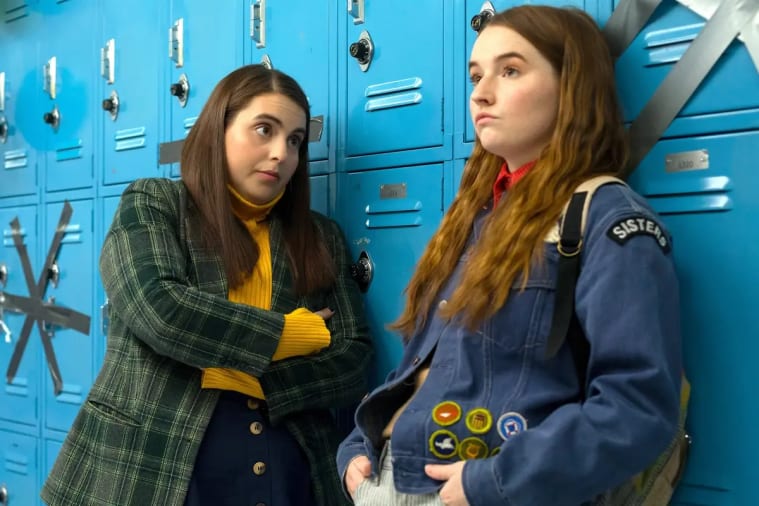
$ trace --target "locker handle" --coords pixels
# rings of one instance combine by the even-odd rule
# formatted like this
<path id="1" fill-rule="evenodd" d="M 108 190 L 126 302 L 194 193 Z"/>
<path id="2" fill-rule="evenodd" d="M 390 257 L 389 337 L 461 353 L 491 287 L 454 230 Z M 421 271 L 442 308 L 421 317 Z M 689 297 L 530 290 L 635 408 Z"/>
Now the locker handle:
<path id="1" fill-rule="evenodd" d="M 181 74 L 179 78 L 178 82 L 171 84 L 170 89 L 170 94 L 178 99 L 179 103 L 181 107 L 185 107 L 189 96 L 190 88 L 190 84 L 188 79 L 185 74 Z"/>
<path id="2" fill-rule="evenodd" d="M 266 44 L 266 7 L 265 0 L 255 0 L 251 5 L 250 28 L 250 36 L 256 43 L 256 48 L 263 48 Z"/>
<path id="3" fill-rule="evenodd" d="M 347 10 L 350 15 L 354 18 L 353 23 L 356 24 L 362 24 L 364 21 L 365 4 L 364 0 L 348 0 Z"/>
<path id="4" fill-rule="evenodd" d="M 0 111 L 4 111 L 5 107 L 5 72 L 0 72 Z"/>
<path id="5" fill-rule="evenodd" d="M 350 270 L 352 278 L 358 285 L 361 292 L 364 293 L 368 290 L 369 285 L 373 278 L 373 264 L 369 257 L 368 253 L 366 251 L 362 251 L 359 256 L 358 260 L 350 266 Z"/>
<path id="6" fill-rule="evenodd" d="M 0 286 L 5 287 L 7 283 L 8 275 L 8 270 L 6 265 L 4 264 L 0 264 Z"/>
<path id="7" fill-rule="evenodd" d="M 4 483 L 0 488 L 0 505 L 4 506 L 8 504 L 8 496 L 9 498 L 7 486 Z"/>
<path id="8" fill-rule="evenodd" d="M 60 268 L 55 260 L 52 265 L 48 269 L 48 279 L 51 281 L 53 288 L 57 288 L 60 278 Z"/>
<path id="9" fill-rule="evenodd" d="M 109 112 L 112 120 L 116 121 L 118 115 L 119 107 L 119 99 L 118 94 L 114 89 L 108 98 L 104 99 L 102 102 L 102 109 L 107 112 Z"/>
<path id="10" fill-rule="evenodd" d="M 479 13 L 472 17 L 470 21 L 470 25 L 473 30 L 478 33 L 485 27 L 490 20 L 495 14 L 495 9 L 493 5 L 490 1 L 486 1 L 482 6 Z"/>
<path id="11" fill-rule="evenodd" d="M 356 59 L 362 72 L 366 72 L 370 66 L 374 53 L 374 45 L 369 32 L 365 30 L 360 34 L 359 41 L 352 43 L 349 47 L 349 52 L 352 57 Z"/>
<path id="12" fill-rule="evenodd" d="M 4 117 L 0 117 L 0 143 L 4 144 L 7 140 L 8 132 L 8 125 L 6 120 Z"/>

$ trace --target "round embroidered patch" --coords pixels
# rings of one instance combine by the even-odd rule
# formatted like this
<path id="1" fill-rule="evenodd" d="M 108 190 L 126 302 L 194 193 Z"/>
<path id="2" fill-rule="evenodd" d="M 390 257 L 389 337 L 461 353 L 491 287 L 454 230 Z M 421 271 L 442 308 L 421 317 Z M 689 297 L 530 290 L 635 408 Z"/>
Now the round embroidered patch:
<path id="1" fill-rule="evenodd" d="M 455 401 L 443 401 L 435 406 L 432 411 L 432 419 L 438 424 L 442 426 L 448 426 L 453 424 L 460 420 L 462 412 L 461 408 Z"/>
<path id="2" fill-rule="evenodd" d="M 466 427 L 474 434 L 484 434 L 488 432 L 492 425 L 492 417 L 489 411 L 484 408 L 475 408 L 468 412 L 465 419 Z"/>
<path id="3" fill-rule="evenodd" d="M 458 437 L 450 431 L 442 429 L 434 432 L 429 439 L 429 448 L 432 454 L 443 459 L 449 459 L 456 455 L 458 448 Z"/>
<path id="4" fill-rule="evenodd" d="M 496 447 L 491 451 L 490 456 L 494 456 L 501 452 L 501 447 Z"/>
<path id="5" fill-rule="evenodd" d="M 484 441 L 476 437 L 468 437 L 460 442 L 458 452 L 459 457 L 463 460 L 478 459 L 487 457 L 489 452 L 488 448 Z"/>
<path id="6" fill-rule="evenodd" d="M 503 440 L 506 441 L 527 429 L 527 421 L 522 415 L 516 412 L 510 412 L 501 415 L 496 423 L 498 433 Z"/>

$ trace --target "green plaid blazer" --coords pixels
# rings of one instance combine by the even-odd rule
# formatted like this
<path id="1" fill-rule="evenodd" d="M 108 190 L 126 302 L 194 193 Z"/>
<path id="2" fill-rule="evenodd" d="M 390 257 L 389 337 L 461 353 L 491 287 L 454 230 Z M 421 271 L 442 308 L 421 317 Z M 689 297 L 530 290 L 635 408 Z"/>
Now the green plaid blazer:
<path id="1" fill-rule="evenodd" d="M 124 194 L 100 255 L 100 272 L 110 301 L 110 324 L 106 357 L 100 372 L 71 429 L 40 495 L 50 505 L 183 505 L 195 458 L 220 391 L 200 389 L 201 368 L 215 367 L 234 368 L 258 377 L 265 392 L 271 423 L 286 426 L 301 445 L 310 462 L 315 496 L 321 506 L 345 504 L 346 500 L 333 458 L 340 440 L 330 408 L 355 404 L 366 392 L 365 371 L 372 352 L 359 292 L 349 273 L 350 260 L 342 233 L 334 222 L 313 212 L 313 217 L 338 267 L 338 280 L 331 290 L 301 298 L 294 295 L 289 264 L 282 237 L 282 224 L 273 218 L 270 225 L 273 277 L 272 311 L 228 302 L 228 288 L 220 258 L 201 245 L 197 212 L 182 182 L 165 179 L 143 179 L 131 184 Z M 314 356 L 270 362 L 283 328 L 285 314 L 303 306 L 315 311 L 329 306 L 336 314 L 326 322 L 332 336 L 331 346 Z"/>

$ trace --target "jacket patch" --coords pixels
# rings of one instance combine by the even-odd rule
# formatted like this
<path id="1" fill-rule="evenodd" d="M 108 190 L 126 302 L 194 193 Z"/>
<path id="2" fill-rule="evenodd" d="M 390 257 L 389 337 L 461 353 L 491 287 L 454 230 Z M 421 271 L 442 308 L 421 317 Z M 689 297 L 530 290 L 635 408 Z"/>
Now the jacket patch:
<path id="1" fill-rule="evenodd" d="M 669 253 L 671 248 L 669 239 L 658 223 L 650 218 L 640 217 L 622 219 L 614 224 L 607 230 L 607 236 L 622 246 L 631 238 L 640 235 L 647 235 L 652 237 L 660 247 L 664 253 Z"/>

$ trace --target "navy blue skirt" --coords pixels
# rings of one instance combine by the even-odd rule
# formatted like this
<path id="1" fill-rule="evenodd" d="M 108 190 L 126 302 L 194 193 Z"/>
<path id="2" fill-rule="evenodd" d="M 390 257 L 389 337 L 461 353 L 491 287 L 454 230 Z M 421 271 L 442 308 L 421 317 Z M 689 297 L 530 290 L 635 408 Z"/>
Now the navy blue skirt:
<path id="1" fill-rule="evenodd" d="M 200 446 L 184 506 L 310 506 L 315 504 L 311 487 L 310 466 L 304 453 L 292 435 L 283 427 L 273 428 L 268 421 L 264 403 L 239 393 L 223 391 Z"/>

